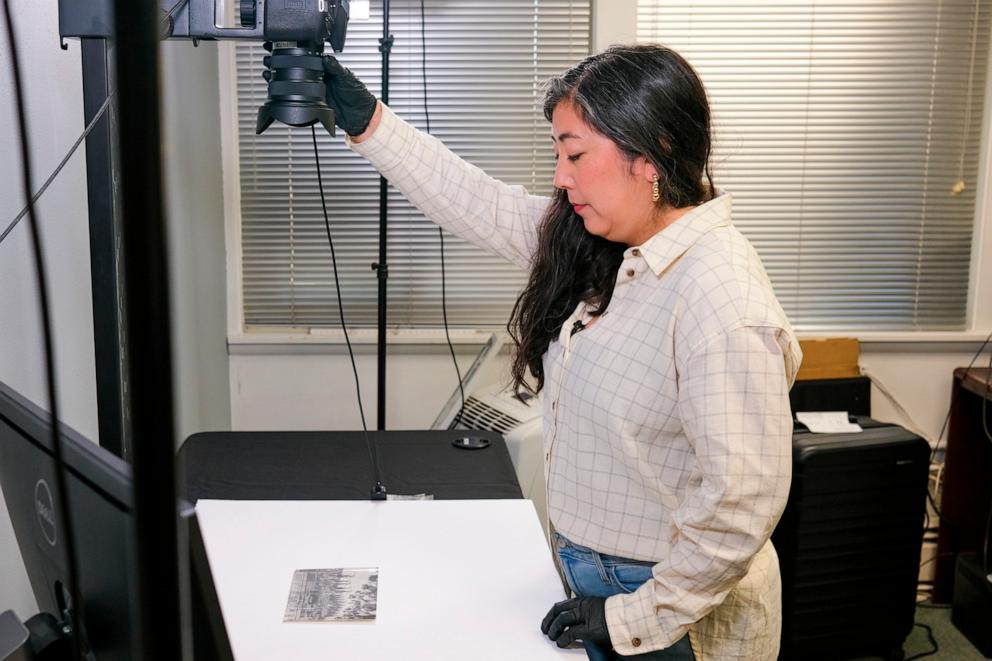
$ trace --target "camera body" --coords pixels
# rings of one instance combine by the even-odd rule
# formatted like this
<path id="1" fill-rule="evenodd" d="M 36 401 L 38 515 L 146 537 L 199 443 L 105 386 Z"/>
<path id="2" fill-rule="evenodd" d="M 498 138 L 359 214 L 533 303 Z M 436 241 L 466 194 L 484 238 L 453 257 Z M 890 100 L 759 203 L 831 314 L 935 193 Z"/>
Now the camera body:
<path id="1" fill-rule="evenodd" d="M 350 8 L 348 0 L 237 0 L 237 27 L 219 27 L 216 20 L 218 0 L 188 0 L 187 13 L 178 12 L 170 37 L 198 39 L 250 39 L 277 42 L 287 42 L 292 41 L 314 43 L 330 42 L 333 50 L 340 53 L 344 46 Z"/>
<path id="2" fill-rule="evenodd" d="M 260 134 L 275 121 L 292 126 L 310 126 L 319 122 L 329 133 L 334 134 L 334 113 L 325 101 L 323 62 L 324 43 L 329 43 L 335 52 L 343 51 L 350 11 L 350 0 L 160 0 L 160 38 L 189 39 L 196 43 L 200 40 L 248 40 L 263 41 L 272 54 L 265 57 L 266 70 L 263 75 L 268 84 L 268 100 L 259 110 L 255 133 Z M 59 28 L 62 37 L 113 38 L 112 0 L 59 0 Z"/>
<path id="3" fill-rule="evenodd" d="M 350 8 L 349 0 L 159 0 L 162 23 L 163 38 L 202 40 L 235 40 L 240 39 L 277 42 L 292 41 L 314 43 L 330 42 L 334 51 L 340 52 L 344 46 Z M 59 0 L 59 33 L 64 38 L 113 38 L 113 0 Z M 227 27 L 221 17 L 234 15 L 233 24 Z"/>

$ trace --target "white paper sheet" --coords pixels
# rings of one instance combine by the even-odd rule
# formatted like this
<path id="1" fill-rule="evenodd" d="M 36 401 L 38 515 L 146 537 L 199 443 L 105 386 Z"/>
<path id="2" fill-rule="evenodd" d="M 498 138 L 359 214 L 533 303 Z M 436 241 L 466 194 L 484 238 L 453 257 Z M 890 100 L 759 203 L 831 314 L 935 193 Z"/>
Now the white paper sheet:
<path id="1" fill-rule="evenodd" d="M 521 500 L 339 502 L 313 501 L 200 501 L 197 512 L 234 655 L 238 661 L 332 659 L 389 661 L 545 659 L 585 659 L 582 649 L 562 651 L 540 633 L 539 623 L 551 605 L 565 596 L 531 501 Z M 283 623 L 288 590 L 295 570 L 318 567 L 379 567 L 377 617 L 371 622 Z"/>
<path id="2" fill-rule="evenodd" d="M 862 428 L 858 424 L 849 422 L 849 417 L 847 411 L 830 411 L 826 412 L 796 412 L 796 419 L 807 427 L 813 433 L 842 433 L 861 432 Z"/>

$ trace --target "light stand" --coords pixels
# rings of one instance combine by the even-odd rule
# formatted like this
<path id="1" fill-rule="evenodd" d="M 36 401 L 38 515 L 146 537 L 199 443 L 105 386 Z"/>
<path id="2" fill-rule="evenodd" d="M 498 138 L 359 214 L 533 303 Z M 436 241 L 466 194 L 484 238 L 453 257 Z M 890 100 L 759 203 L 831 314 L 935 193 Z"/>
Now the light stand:
<path id="1" fill-rule="evenodd" d="M 377 430 L 385 430 L 386 398 L 386 342 L 388 265 L 387 260 L 388 194 L 388 183 L 385 177 L 380 174 L 379 213 L 379 249 L 378 262 L 372 264 L 372 269 L 377 272 L 378 284 L 377 351 Z M 380 44 L 379 49 L 382 55 L 381 90 L 381 101 L 388 106 L 389 92 L 389 59 L 394 37 L 389 32 L 389 0 L 383 0 L 383 37 L 379 39 Z"/>

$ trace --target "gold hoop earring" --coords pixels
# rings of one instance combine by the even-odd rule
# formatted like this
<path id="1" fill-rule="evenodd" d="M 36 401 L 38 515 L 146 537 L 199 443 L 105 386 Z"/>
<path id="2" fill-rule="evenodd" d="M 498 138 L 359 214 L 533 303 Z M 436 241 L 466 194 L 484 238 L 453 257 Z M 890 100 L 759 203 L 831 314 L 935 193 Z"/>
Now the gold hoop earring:
<path id="1" fill-rule="evenodd" d="M 659 178 L 656 174 L 652 180 L 652 201 L 657 203 L 660 199 L 660 193 Z"/>

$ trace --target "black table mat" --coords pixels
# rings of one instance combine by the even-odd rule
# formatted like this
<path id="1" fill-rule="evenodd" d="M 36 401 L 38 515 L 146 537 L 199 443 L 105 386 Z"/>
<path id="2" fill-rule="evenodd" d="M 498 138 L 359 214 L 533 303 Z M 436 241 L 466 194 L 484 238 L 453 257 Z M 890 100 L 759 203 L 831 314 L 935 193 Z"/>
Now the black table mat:
<path id="1" fill-rule="evenodd" d="M 371 459 L 362 431 L 330 432 L 208 432 L 191 435 L 178 452 L 182 496 L 193 503 L 200 498 L 242 500 L 368 500 L 374 481 Z M 504 440 L 499 434 L 485 431 L 429 430 L 425 431 L 369 431 L 369 438 L 376 447 L 383 482 L 389 494 L 433 494 L 435 499 L 482 499 L 523 498 Z M 451 441 L 467 434 L 486 437 L 492 444 L 481 451 L 453 448 Z"/>

